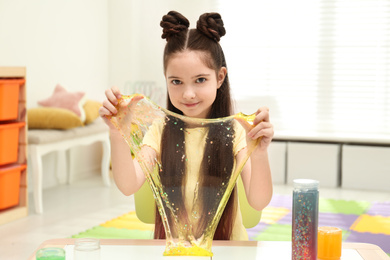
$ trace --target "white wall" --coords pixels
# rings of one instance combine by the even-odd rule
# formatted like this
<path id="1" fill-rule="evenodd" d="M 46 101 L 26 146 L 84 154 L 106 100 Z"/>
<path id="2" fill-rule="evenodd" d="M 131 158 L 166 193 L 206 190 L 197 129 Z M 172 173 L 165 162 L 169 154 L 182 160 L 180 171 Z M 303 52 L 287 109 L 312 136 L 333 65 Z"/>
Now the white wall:
<path id="1" fill-rule="evenodd" d="M 57 83 L 63 84 L 69 91 L 85 91 L 88 97 L 101 100 L 105 89 L 108 84 L 108 23 L 107 0 L 69 0 L 65 1 L 55 0 L 0 0 L 0 66 L 25 66 L 27 70 L 27 104 L 28 108 L 37 106 L 37 101 L 50 96 Z"/>
<path id="2" fill-rule="evenodd" d="M 113 1 L 103 0 L 37 0 L 33 1 L 23 0 L 0 0 L 0 66 L 27 66 L 27 82 L 28 108 L 35 107 L 38 100 L 48 97 L 52 92 L 57 83 L 61 83 L 72 92 L 78 90 L 87 92 L 88 97 L 100 100 L 104 99 L 104 90 L 109 86 L 115 85 L 122 87 L 130 82 L 139 81 L 157 81 L 159 86 L 166 88 L 162 69 L 162 56 L 165 40 L 161 39 L 162 29 L 159 24 L 163 15 L 172 10 L 177 10 L 189 19 L 192 27 L 196 27 L 196 21 L 201 13 L 215 11 L 215 1 L 170 0 L 161 1 L 151 0 L 117 0 Z"/>

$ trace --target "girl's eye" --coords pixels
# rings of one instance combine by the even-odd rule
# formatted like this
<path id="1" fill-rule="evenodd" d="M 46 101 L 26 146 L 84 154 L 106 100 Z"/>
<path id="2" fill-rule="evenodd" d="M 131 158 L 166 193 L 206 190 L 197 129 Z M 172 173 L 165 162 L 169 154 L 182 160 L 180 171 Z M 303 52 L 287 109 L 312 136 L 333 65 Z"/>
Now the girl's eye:
<path id="1" fill-rule="evenodd" d="M 172 80 L 172 82 L 174 85 L 178 85 L 182 83 L 181 82 L 180 80 Z"/>
<path id="2" fill-rule="evenodd" d="M 204 78 L 198 78 L 196 81 L 196 83 L 203 83 L 207 80 Z"/>

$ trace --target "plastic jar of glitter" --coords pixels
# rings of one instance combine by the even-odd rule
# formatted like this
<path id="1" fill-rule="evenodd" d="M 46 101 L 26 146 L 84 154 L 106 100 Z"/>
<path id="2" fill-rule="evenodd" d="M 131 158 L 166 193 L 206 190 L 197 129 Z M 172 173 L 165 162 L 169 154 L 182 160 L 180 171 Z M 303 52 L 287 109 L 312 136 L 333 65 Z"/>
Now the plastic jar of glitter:
<path id="1" fill-rule="evenodd" d="M 295 179 L 293 182 L 293 204 L 292 227 L 292 260 L 317 260 L 317 241 L 318 219 L 319 191 L 318 192 L 319 182 L 315 180 L 305 179 Z"/>

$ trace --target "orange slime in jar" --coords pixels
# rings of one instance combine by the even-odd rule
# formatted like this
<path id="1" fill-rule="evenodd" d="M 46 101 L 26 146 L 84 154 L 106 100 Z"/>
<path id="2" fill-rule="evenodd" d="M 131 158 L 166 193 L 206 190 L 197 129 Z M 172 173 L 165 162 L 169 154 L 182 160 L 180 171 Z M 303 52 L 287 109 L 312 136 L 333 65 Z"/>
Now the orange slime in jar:
<path id="1" fill-rule="evenodd" d="M 340 228 L 334 227 L 324 226 L 318 228 L 318 259 L 331 260 L 335 260 L 340 259 L 341 255 L 342 247 L 342 231 Z"/>

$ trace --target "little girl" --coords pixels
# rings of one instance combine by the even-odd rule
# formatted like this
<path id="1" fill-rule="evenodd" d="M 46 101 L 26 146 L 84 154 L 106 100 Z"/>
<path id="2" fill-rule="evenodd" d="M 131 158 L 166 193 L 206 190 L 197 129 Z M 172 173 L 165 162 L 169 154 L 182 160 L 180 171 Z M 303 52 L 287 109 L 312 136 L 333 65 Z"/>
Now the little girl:
<path id="1" fill-rule="evenodd" d="M 221 16 L 217 13 L 206 13 L 200 16 L 196 29 L 189 30 L 189 21 L 178 12 L 171 11 L 163 17 L 160 24 L 163 29 L 162 38 L 167 40 L 164 52 L 164 72 L 167 88 L 167 110 L 189 117 L 209 119 L 229 116 L 233 114 L 232 103 L 226 61 L 221 47 L 219 43 L 220 38 L 225 35 L 225 30 Z M 218 172 L 222 165 L 232 165 L 233 160 L 240 160 L 247 154 L 246 141 L 261 138 L 241 172 L 241 176 L 249 204 L 256 210 L 261 210 L 267 206 L 272 196 L 272 182 L 267 149 L 272 139 L 274 132 L 270 122 L 268 108 L 263 107 L 255 111 L 255 118 L 252 126 L 243 120 L 235 128 L 235 136 L 245 136 L 239 140 L 234 140 L 236 144 L 234 148 L 223 146 L 204 144 L 204 154 L 216 156 L 209 162 L 203 156 L 201 182 L 206 183 Z M 116 106 L 121 95 L 119 88 L 113 87 L 105 92 L 107 98 L 100 109 L 99 114 L 105 121 L 110 129 L 112 156 L 112 169 L 115 181 L 119 189 L 126 195 L 134 194 L 145 182 L 145 176 L 137 160 L 132 160 L 130 149 L 120 133 L 106 117 L 117 114 Z M 185 140 L 184 131 L 179 132 L 167 124 L 166 126 L 147 134 L 143 142 L 142 152 L 150 162 L 155 158 L 160 158 L 162 167 L 166 173 L 163 177 L 179 184 L 192 185 L 182 179 L 180 173 L 186 166 L 181 156 L 189 151 L 184 146 L 180 152 L 174 147 L 178 140 Z M 236 192 L 233 191 L 215 232 L 214 239 L 225 240 L 247 240 L 248 236 L 243 225 Z M 154 238 L 165 238 L 164 228 L 157 211 Z M 193 187 L 186 187 L 183 195 L 184 199 L 194 193 Z M 218 133 L 210 129 L 207 135 L 216 137 Z"/>

